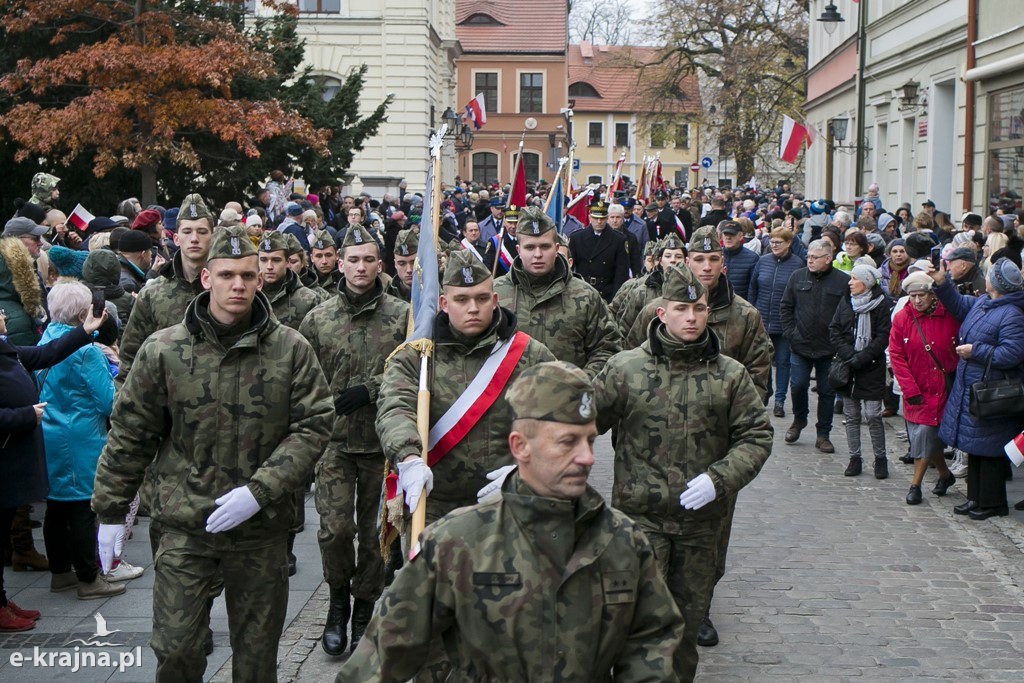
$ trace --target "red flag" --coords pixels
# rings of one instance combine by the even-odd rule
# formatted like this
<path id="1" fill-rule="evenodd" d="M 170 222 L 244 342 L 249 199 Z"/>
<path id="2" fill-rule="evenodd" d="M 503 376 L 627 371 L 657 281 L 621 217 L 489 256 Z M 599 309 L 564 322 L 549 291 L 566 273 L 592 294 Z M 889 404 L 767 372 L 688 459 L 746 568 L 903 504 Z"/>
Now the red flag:
<path id="1" fill-rule="evenodd" d="M 589 225 L 589 212 L 590 198 L 593 193 L 593 188 L 587 188 L 575 196 L 566 207 L 565 213 L 574 217 L 584 226 Z"/>
<path id="2" fill-rule="evenodd" d="M 788 163 L 795 163 L 805 140 L 808 148 L 812 145 L 813 137 L 809 128 L 787 116 L 784 114 L 783 119 L 782 134 L 780 144 L 780 158 Z"/>
<path id="3" fill-rule="evenodd" d="M 522 162 L 523 156 L 521 150 L 516 159 L 516 163 L 513 174 L 513 177 L 508 204 L 521 208 L 526 205 L 526 188 L 525 169 Z"/>
<path id="4" fill-rule="evenodd" d="M 615 166 L 612 179 L 609 185 L 607 195 L 608 200 L 611 201 L 614 197 L 614 193 L 622 190 L 622 178 L 621 171 L 624 161 L 624 155 L 620 157 Z"/>
<path id="5" fill-rule="evenodd" d="M 481 92 L 466 105 L 464 119 L 473 123 L 475 129 L 479 130 L 487 121 L 485 102 L 484 96 Z"/>

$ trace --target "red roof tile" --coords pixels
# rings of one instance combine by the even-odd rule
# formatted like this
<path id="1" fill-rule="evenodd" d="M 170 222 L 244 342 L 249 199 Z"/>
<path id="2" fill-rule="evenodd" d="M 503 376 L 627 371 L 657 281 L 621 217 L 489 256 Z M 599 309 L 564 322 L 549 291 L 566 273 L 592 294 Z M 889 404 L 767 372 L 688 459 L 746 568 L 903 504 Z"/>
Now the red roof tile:
<path id="1" fill-rule="evenodd" d="M 506 0 L 457 0 L 455 17 L 456 35 L 465 53 L 524 54 L 564 54 L 568 40 L 567 33 L 568 0 L 520 0 L 513 2 Z M 477 14 L 489 16 L 502 25 L 463 24 L 466 20 Z"/>
<path id="2" fill-rule="evenodd" d="M 599 98 L 574 96 L 576 111 L 628 112 L 639 111 L 650 112 L 652 106 L 649 99 L 643 91 L 644 84 L 654 82 L 667 67 L 655 66 L 645 69 L 641 67 L 656 62 L 661 53 L 661 48 L 629 46 L 598 46 L 585 43 L 569 45 L 567 56 L 569 88 L 576 83 L 584 82 L 593 87 L 599 94 Z M 688 113 L 699 113 L 702 109 L 697 77 L 691 74 L 681 78 L 678 85 L 683 99 L 664 110 Z"/>

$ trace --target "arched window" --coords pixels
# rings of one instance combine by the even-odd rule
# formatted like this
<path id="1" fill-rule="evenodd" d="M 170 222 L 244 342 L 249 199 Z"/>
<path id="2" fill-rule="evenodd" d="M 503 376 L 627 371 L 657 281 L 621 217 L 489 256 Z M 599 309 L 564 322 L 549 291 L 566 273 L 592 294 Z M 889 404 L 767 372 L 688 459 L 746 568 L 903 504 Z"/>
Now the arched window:
<path id="1" fill-rule="evenodd" d="M 316 75 L 312 77 L 314 81 L 323 88 L 323 100 L 327 102 L 331 101 L 340 91 L 342 85 L 342 81 L 335 77 L 323 75 Z"/>
<path id="2" fill-rule="evenodd" d="M 478 183 L 482 185 L 490 185 L 499 181 L 497 172 L 498 164 L 498 158 L 497 154 L 489 152 L 477 152 L 472 155 L 472 179 L 474 183 Z"/>
<path id="3" fill-rule="evenodd" d="M 480 26 L 503 26 L 505 25 L 486 13 L 475 13 L 470 16 L 461 22 L 461 25 Z"/>
<path id="4" fill-rule="evenodd" d="M 600 98 L 600 95 L 594 87 L 588 83 L 582 81 L 571 84 L 568 89 L 568 97 L 585 97 Z"/>

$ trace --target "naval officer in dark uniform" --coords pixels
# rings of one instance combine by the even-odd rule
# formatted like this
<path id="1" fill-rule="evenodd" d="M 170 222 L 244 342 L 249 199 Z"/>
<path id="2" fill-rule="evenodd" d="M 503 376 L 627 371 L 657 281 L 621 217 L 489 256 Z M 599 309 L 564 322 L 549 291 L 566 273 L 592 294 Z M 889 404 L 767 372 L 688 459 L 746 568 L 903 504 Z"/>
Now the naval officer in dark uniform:
<path id="1" fill-rule="evenodd" d="M 590 206 L 590 227 L 574 232 L 570 237 L 570 254 L 573 260 L 574 268 L 583 280 L 597 289 L 606 302 L 610 302 L 613 296 L 629 277 L 629 257 L 626 238 L 620 233 L 607 226 L 608 206 L 603 200 L 599 200 Z"/>

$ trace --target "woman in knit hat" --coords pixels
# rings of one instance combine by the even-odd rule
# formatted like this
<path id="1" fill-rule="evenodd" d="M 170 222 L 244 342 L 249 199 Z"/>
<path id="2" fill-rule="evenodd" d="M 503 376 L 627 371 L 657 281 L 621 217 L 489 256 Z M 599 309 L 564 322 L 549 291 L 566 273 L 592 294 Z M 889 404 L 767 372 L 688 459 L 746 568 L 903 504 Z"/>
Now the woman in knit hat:
<path id="1" fill-rule="evenodd" d="M 862 413 L 866 416 L 874 457 L 874 474 L 877 479 L 885 479 L 888 475 L 884 426 L 882 418 L 886 368 L 884 354 L 888 344 L 891 325 L 889 300 L 882 291 L 879 270 L 860 260 L 853 266 L 849 283 L 850 296 L 841 300 L 829 328 L 831 342 L 836 351 L 836 359 L 849 363 L 851 380 L 847 386 L 836 391 L 842 397 L 850 459 L 845 476 L 858 476 L 862 470 L 861 445 L 861 421 Z"/>
<path id="2" fill-rule="evenodd" d="M 971 415 L 969 408 L 970 386 L 986 377 L 986 369 L 991 359 L 990 379 L 1024 378 L 1024 281 L 1019 268 L 1005 257 L 992 264 L 986 278 L 986 294 L 976 297 L 959 294 L 943 268 L 932 271 L 937 298 L 961 324 L 956 352 L 959 360 L 939 428 L 939 437 L 943 442 L 968 454 L 967 502 L 954 508 L 954 513 L 980 520 L 1008 514 L 1005 480 L 1007 463 L 1004 446 L 1024 429 L 1024 418 L 979 419 Z"/>

